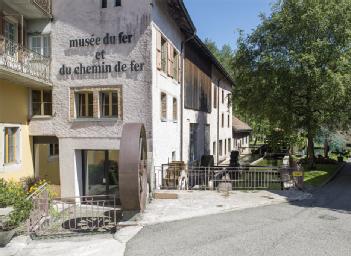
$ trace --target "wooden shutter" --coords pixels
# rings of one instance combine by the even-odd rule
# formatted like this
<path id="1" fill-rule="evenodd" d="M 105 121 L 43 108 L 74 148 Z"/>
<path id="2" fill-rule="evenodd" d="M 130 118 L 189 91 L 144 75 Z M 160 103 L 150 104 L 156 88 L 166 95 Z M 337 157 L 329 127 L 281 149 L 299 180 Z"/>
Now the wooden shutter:
<path id="1" fill-rule="evenodd" d="M 156 65 L 157 69 L 161 70 L 162 67 L 161 62 L 161 34 L 160 32 L 156 30 Z"/>
<path id="2" fill-rule="evenodd" d="M 178 61 L 178 71 L 177 69 L 178 75 L 178 80 L 179 84 L 181 82 L 182 72 L 181 73 L 182 67 L 181 69 L 182 63 L 181 54 L 179 54 L 177 55 Z"/>
<path id="3" fill-rule="evenodd" d="M 167 56 L 168 57 L 167 70 L 168 76 L 174 77 L 173 76 L 173 48 L 172 46 L 168 41 L 167 45 L 168 49 Z"/>

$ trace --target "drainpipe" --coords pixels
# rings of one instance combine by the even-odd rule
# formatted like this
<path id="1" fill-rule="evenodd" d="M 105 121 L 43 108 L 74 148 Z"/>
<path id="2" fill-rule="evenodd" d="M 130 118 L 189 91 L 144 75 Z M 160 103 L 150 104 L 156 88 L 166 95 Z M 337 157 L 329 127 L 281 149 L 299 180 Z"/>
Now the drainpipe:
<path id="1" fill-rule="evenodd" d="M 219 101 L 220 97 L 219 96 L 220 92 L 219 94 L 220 83 L 222 79 L 218 79 L 217 82 L 217 89 L 216 87 L 217 91 L 217 153 L 216 151 L 217 155 L 216 157 L 217 161 L 217 166 L 219 163 L 219 108 L 220 104 Z"/>
<path id="2" fill-rule="evenodd" d="M 181 131 L 180 132 L 180 161 L 183 161 L 183 132 L 184 134 L 183 127 L 183 120 L 184 100 L 184 91 L 185 71 L 185 60 L 185 43 L 191 40 L 195 37 L 196 33 L 196 29 L 190 36 L 181 42 L 181 59 L 182 63 L 181 65 L 182 69 L 181 86 L 181 93 L 180 97 L 181 101 L 181 108 L 180 127 Z"/>

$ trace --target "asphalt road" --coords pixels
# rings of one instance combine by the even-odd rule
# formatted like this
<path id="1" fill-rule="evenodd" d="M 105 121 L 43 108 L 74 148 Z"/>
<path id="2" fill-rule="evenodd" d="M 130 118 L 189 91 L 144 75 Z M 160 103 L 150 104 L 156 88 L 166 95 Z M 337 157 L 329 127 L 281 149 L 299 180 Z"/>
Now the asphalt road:
<path id="1" fill-rule="evenodd" d="M 318 255 L 351 255 L 351 166 L 349 163 L 334 180 L 315 194 L 313 199 L 308 200 L 254 208 L 226 213 L 161 224 L 146 227 L 128 242 L 125 255 L 160 255 L 164 256 L 175 255 L 187 256 L 204 255 L 297 255 L 301 256 Z"/>

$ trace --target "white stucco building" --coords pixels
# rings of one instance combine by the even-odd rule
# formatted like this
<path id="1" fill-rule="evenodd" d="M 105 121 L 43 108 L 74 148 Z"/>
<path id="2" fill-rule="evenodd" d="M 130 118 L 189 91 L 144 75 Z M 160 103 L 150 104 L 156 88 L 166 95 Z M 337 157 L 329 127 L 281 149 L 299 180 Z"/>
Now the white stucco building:
<path id="1" fill-rule="evenodd" d="M 77 196 L 99 194 L 110 194 L 118 191 L 118 170 L 119 154 L 123 125 L 127 123 L 143 123 L 146 129 L 147 145 L 147 157 L 152 178 L 152 167 L 175 161 L 183 161 L 188 164 L 198 163 L 203 155 L 214 155 L 215 165 L 228 158 L 233 145 L 232 129 L 231 90 L 233 82 L 229 75 L 196 35 L 196 30 L 182 0 L 56 0 L 52 2 L 52 17 L 50 22 L 32 22 L 31 31 L 41 38 L 48 38 L 47 52 L 51 59 L 50 72 L 50 87 L 41 90 L 40 105 L 51 104 L 53 109 L 49 114 L 33 112 L 35 93 L 30 88 L 29 135 L 33 143 L 33 153 L 34 171 L 37 176 L 49 168 L 40 149 L 46 144 L 49 156 L 57 155 L 50 161 L 57 161 L 57 166 L 53 167 L 51 174 L 58 173 L 59 179 L 55 182 L 60 186 L 61 196 Z M 45 102 L 45 93 L 51 94 L 52 100 Z M 43 48 L 47 44 L 42 43 L 34 50 Z"/>

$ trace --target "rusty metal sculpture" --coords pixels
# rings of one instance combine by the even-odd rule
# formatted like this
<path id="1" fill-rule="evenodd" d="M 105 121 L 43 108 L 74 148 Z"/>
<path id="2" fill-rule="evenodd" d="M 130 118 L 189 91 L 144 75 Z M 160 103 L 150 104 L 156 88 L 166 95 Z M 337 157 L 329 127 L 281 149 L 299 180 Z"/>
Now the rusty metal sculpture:
<path id="1" fill-rule="evenodd" d="M 120 200 L 122 205 L 122 209 L 128 211 L 143 211 L 145 207 L 147 194 L 147 171 L 146 164 L 147 152 L 146 135 L 144 125 L 139 123 L 128 123 L 123 126 L 122 137 L 120 146 L 119 167 L 119 184 Z"/>

